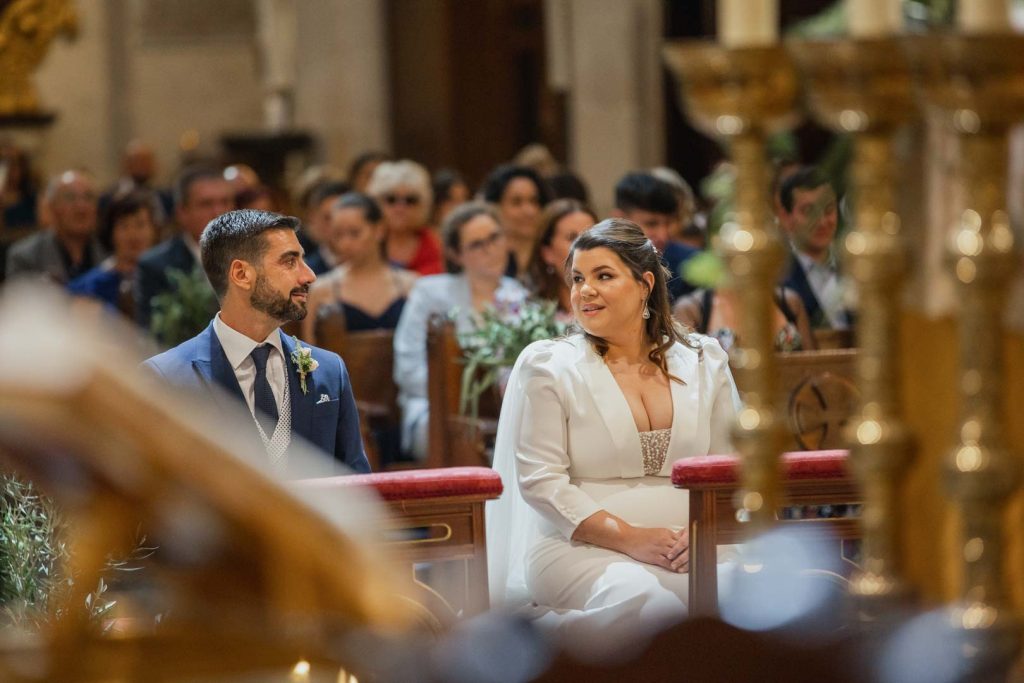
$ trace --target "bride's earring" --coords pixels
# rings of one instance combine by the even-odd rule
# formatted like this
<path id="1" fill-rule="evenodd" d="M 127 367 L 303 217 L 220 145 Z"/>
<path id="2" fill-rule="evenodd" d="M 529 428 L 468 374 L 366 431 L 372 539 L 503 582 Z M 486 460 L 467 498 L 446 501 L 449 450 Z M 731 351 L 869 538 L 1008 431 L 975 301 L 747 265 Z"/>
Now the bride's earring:
<path id="1" fill-rule="evenodd" d="M 644 305 L 644 307 L 642 315 L 643 319 L 650 319 L 651 315 L 647 302 L 645 300 Z"/>

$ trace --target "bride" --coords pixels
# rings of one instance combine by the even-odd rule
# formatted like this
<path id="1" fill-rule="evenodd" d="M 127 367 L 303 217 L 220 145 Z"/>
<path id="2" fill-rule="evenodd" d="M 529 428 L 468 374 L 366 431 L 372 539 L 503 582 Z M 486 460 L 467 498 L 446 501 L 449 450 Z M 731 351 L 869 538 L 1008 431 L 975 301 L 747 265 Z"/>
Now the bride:
<path id="1" fill-rule="evenodd" d="M 655 248 L 636 224 L 622 219 L 608 219 L 577 238 L 570 252 L 571 305 L 582 334 L 532 344 L 521 354 L 510 377 L 499 423 L 494 466 L 505 483 L 505 494 L 488 508 L 488 551 L 492 603 L 521 609 L 558 631 L 569 643 L 585 644 L 598 651 L 634 642 L 686 615 L 688 558 L 687 493 L 669 482 L 673 462 L 686 457 L 732 451 L 729 434 L 739 402 L 724 350 L 711 338 L 685 335 L 671 317 L 664 269 Z"/>

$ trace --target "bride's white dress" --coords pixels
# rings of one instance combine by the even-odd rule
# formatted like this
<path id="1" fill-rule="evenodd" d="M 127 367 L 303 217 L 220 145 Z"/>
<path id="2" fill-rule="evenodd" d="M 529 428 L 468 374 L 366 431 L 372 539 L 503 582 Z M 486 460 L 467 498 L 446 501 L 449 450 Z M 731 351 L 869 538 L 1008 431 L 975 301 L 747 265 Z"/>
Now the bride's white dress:
<path id="1" fill-rule="evenodd" d="M 499 424 L 494 465 L 503 478 L 505 494 L 488 507 L 488 553 L 492 604 L 520 609 L 561 631 L 571 641 L 612 644 L 640 636 L 686 615 L 687 576 L 636 561 L 622 553 L 570 540 L 579 522 L 602 509 L 636 526 L 682 528 L 687 524 L 688 492 L 674 488 L 669 479 L 673 462 L 685 457 L 731 452 L 729 434 L 739 402 L 725 353 L 713 338 L 695 337 L 697 349 L 677 343 L 668 352 L 669 373 L 683 381 L 670 383 L 673 403 L 673 422 L 663 466 L 653 476 L 645 472 L 641 440 L 625 398 L 601 357 L 581 335 L 564 339 L 533 343 L 521 354 L 509 379 Z"/>

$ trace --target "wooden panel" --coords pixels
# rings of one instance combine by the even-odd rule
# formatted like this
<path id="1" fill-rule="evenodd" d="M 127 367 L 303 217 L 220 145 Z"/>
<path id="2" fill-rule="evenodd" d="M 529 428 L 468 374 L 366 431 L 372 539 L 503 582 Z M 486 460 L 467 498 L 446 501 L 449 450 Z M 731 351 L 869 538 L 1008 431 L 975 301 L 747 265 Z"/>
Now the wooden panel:
<path id="1" fill-rule="evenodd" d="M 841 349 L 782 353 L 778 355 L 779 387 L 792 440 L 784 447 L 788 450 L 822 450 L 846 447 L 843 431 L 859 400 L 859 393 L 855 380 L 855 365 L 858 353 L 855 349 Z"/>

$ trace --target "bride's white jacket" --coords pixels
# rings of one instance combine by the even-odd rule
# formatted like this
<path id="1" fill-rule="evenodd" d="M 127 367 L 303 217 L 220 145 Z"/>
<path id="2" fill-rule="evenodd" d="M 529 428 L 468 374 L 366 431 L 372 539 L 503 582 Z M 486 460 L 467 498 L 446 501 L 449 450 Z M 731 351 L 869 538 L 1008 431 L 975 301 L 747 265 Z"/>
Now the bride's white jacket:
<path id="1" fill-rule="evenodd" d="M 504 600 L 506 589 L 515 593 L 520 582 L 518 568 L 537 520 L 529 521 L 534 510 L 568 539 L 582 521 L 602 508 L 577 485 L 581 480 L 618 480 L 644 477 L 639 434 L 625 398 L 603 360 L 581 334 L 562 339 L 536 342 L 525 349 L 516 363 L 505 394 L 496 443 L 494 467 L 501 474 L 506 493 L 488 509 L 488 536 L 492 597 Z M 740 402 L 728 367 L 728 357 L 714 338 L 694 336 L 696 349 L 676 342 L 667 353 L 669 373 L 683 382 L 670 382 L 674 409 L 669 453 L 660 475 L 669 477 L 674 461 L 691 456 L 731 452 L 730 432 Z"/>

